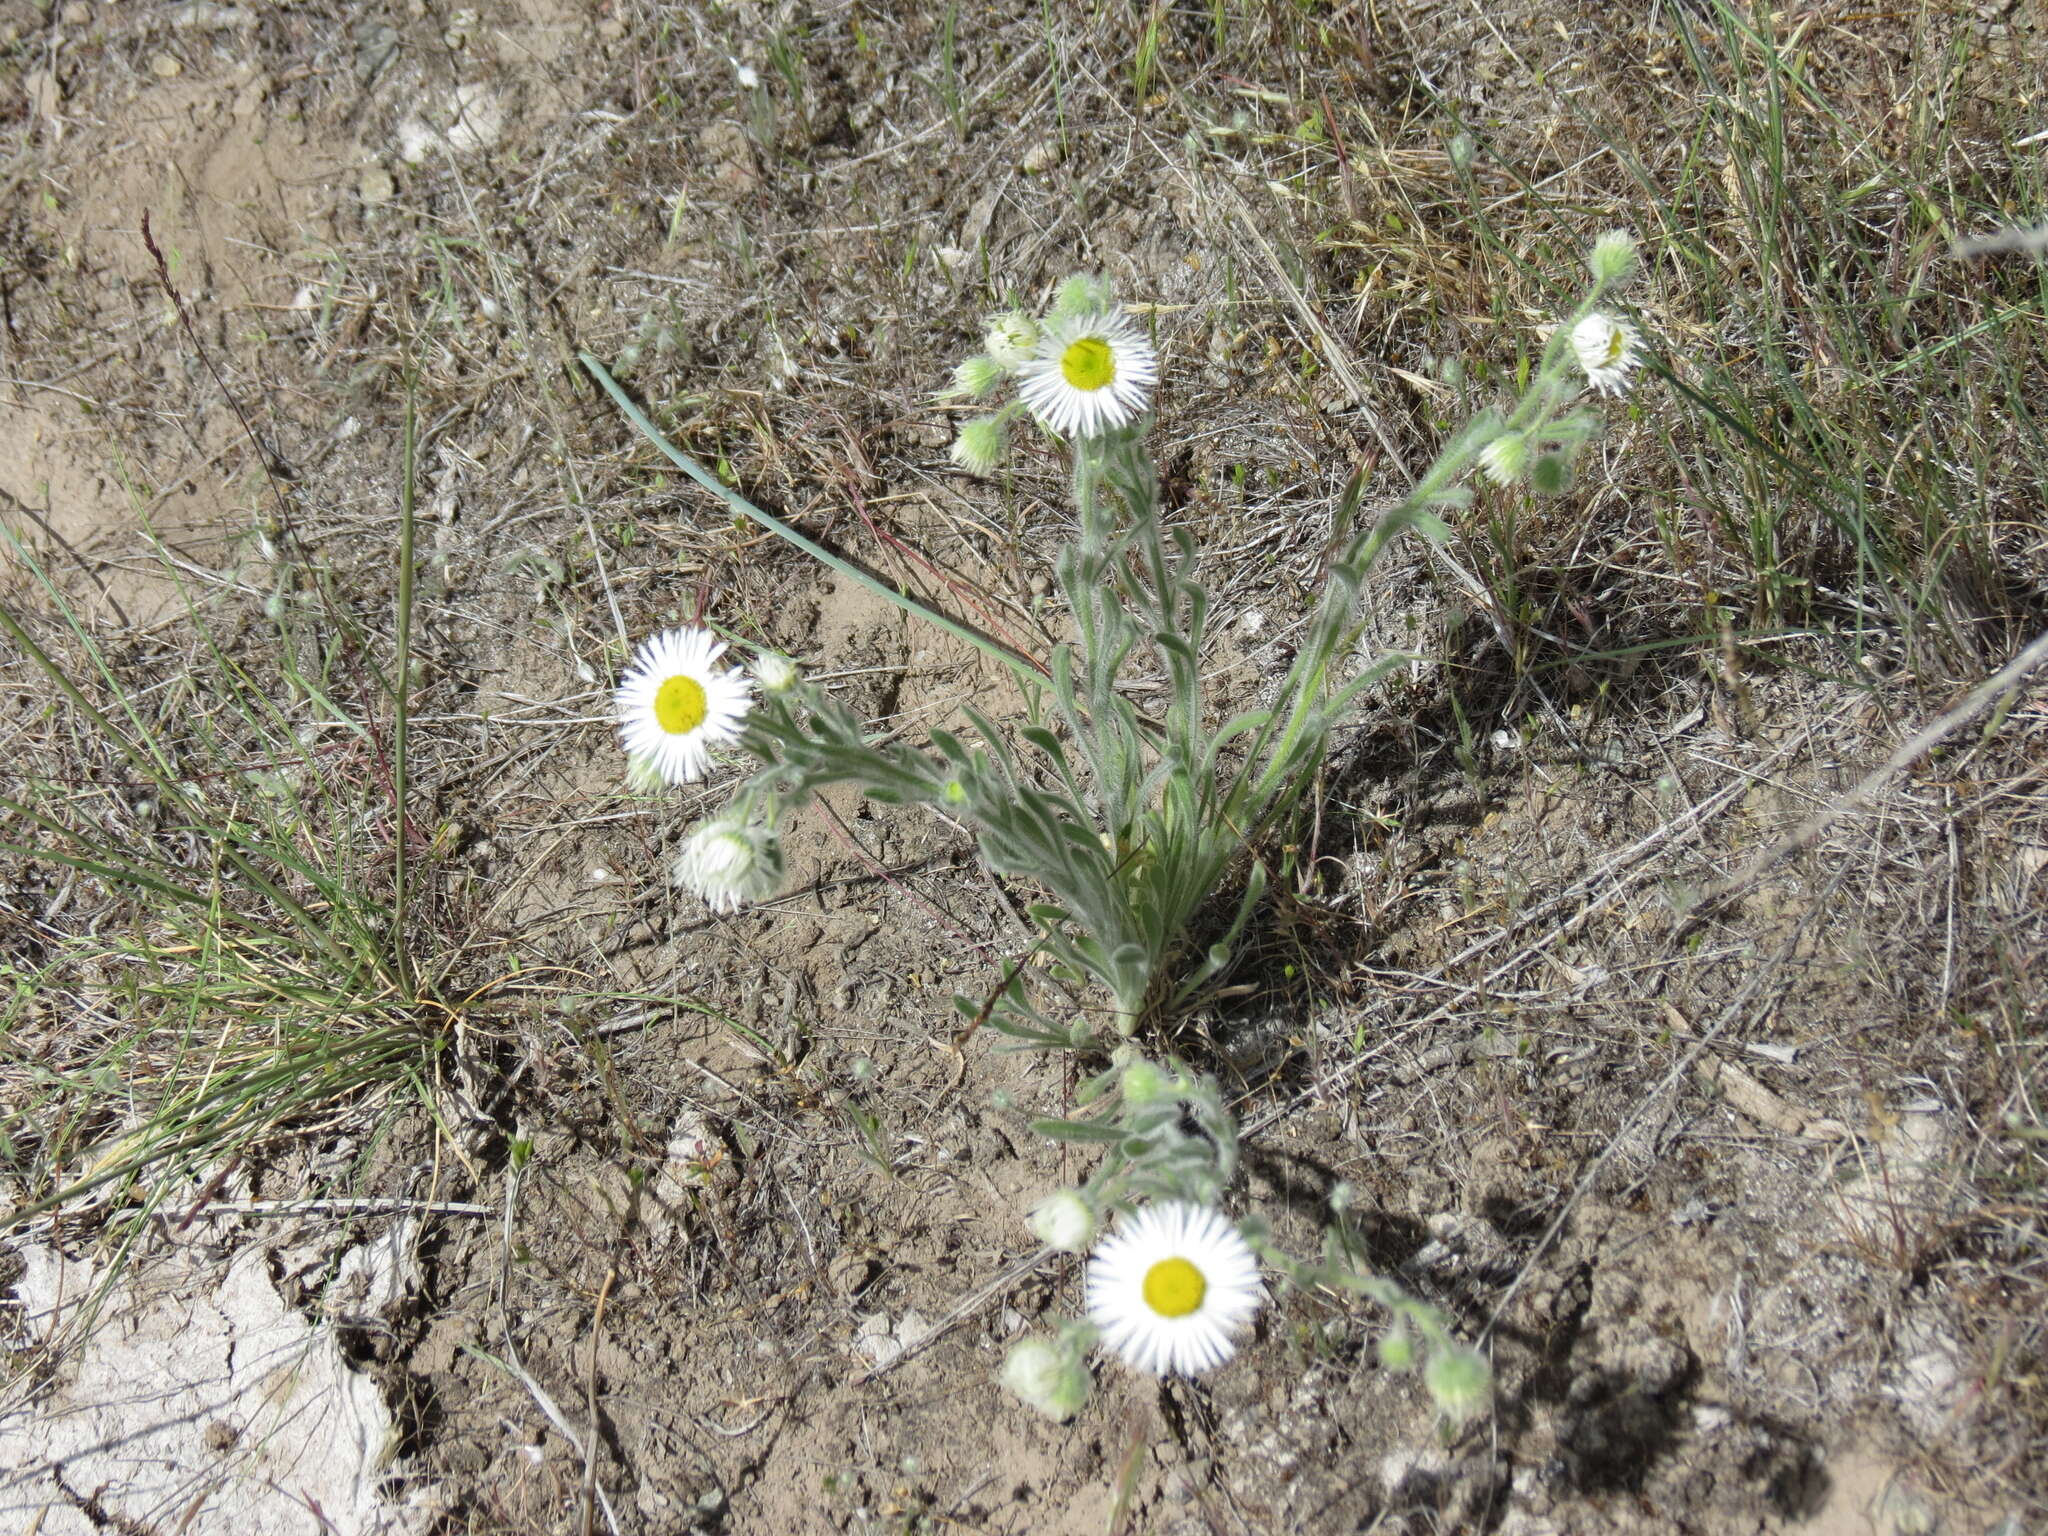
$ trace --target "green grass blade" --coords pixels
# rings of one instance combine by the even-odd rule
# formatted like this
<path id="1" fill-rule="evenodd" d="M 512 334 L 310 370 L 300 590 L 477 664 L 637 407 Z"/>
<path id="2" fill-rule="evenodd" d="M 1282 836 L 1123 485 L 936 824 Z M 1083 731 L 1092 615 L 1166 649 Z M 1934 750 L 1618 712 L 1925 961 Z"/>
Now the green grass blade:
<path id="1" fill-rule="evenodd" d="M 688 475 L 728 504 L 734 511 L 758 523 L 823 564 L 905 612 L 930 623 L 972 645 L 1007 668 L 1028 686 L 1043 683 L 1045 673 L 1030 659 L 969 626 L 898 591 L 830 551 L 718 481 L 702 465 L 669 442 L 590 353 L 579 353 L 582 362 L 638 431 Z"/>

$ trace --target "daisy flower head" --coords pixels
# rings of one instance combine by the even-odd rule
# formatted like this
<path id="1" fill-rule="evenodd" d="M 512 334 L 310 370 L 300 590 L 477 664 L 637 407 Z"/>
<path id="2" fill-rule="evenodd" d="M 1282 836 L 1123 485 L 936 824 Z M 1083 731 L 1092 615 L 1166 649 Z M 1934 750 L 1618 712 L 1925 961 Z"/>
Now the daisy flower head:
<path id="1" fill-rule="evenodd" d="M 1105 309 L 1056 315 L 1047 322 L 1036 353 L 1018 369 L 1022 401 L 1049 429 L 1068 437 L 1094 437 L 1131 422 L 1145 409 L 1158 378 L 1157 354 L 1127 316 Z"/>
<path id="2" fill-rule="evenodd" d="M 779 840 L 767 822 L 730 810 L 700 825 L 687 839 L 673 870 L 675 882 L 699 894 L 714 911 L 731 912 L 774 895 L 781 883 L 783 863 Z"/>
<path id="3" fill-rule="evenodd" d="M 1576 358 L 1591 385 L 1603 393 L 1622 394 L 1627 388 L 1629 375 L 1641 360 L 1638 352 L 1639 336 L 1627 322 L 1602 313 L 1587 315 L 1572 328 L 1570 340 Z"/>
<path id="4" fill-rule="evenodd" d="M 1235 1228 L 1217 1209 L 1186 1202 L 1164 1202 L 1148 1206 L 1120 1222 L 1116 1231 L 1097 1246 L 1089 1261 L 1086 1282 L 1087 1313 L 1106 1345 L 1134 1367 L 1157 1374 L 1193 1375 L 1222 1363 L 1236 1351 L 1235 1332 L 1254 1315 L 1264 1298 L 1255 1255 Z"/>
<path id="5" fill-rule="evenodd" d="M 666 784 L 700 780 L 710 767 L 709 747 L 735 744 L 753 702 L 749 684 L 741 670 L 719 668 L 716 663 L 727 647 L 709 631 L 695 626 L 666 631 L 642 642 L 614 695 L 623 747 L 631 757 L 645 760 Z"/>

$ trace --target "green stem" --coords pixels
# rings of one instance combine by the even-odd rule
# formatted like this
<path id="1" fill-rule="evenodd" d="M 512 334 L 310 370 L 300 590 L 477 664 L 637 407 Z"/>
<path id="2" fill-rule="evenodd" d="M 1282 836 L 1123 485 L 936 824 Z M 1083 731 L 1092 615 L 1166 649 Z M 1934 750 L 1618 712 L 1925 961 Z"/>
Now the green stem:
<path id="1" fill-rule="evenodd" d="M 409 824 L 408 819 L 408 758 L 411 624 L 413 612 L 415 527 L 416 413 L 413 391 L 408 387 L 403 432 L 400 539 L 396 625 L 397 669 L 394 691 L 394 749 L 393 782 L 396 822 L 391 946 L 396 979 L 401 995 L 412 998 L 414 981 L 406 937 Z"/>

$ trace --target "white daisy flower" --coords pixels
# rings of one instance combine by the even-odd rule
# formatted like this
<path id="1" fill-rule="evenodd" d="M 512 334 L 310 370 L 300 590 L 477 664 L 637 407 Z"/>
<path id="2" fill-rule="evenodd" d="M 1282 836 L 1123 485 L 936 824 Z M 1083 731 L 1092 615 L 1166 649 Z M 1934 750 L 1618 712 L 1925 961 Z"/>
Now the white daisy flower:
<path id="1" fill-rule="evenodd" d="M 642 643 L 614 696 L 623 745 L 629 756 L 645 760 L 664 782 L 673 784 L 701 779 L 710 766 L 709 747 L 735 744 L 753 702 L 749 685 L 742 671 L 714 666 L 727 647 L 704 628 L 689 627 L 663 632 Z"/>
<path id="2" fill-rule="evenodd" d="M 1049 429 L 1069 437 L 1093 437 L 1133 421 L 1145 408 L 1158 377 L 1156 354 L 1137 328 L 1126 316 L 1104 310 L 1056 316 L 1048 321 L 1036 353 L 1019 368 L 1020 392 L 1024 402 Z"/>
<path id="3" fill-rule="evenodd" d="M 1629 375 L 1641 360 L 1637 350 L 1640 338 L 1627 322 L 1604 314 L 1589 315 L 1574 326 L 1570 339 L 1576 358 L 1592 386 L 1604 393 L 1621 394 L 1627 389 Z"/>
<path id="4" fill-rule="evenodd" d="M 779 840 L 767 823 L 728 811 L 700 825 L 687 839 L 673 869 L 674 880 L 702 897 L 715 911 L 728 912 L 773 896 L 781 884 L 783 865 Z"/>
<path id="5" fill-rule="evenodd" d="M 1149 1205 L 1124 1221 L 1092 1253 L 1086 1279 L 1087 1315 L 1100 1331 L 1104 1344 L 1133 1366 L 1157 1374 L 1194 1374 L 1225 1362 L 1236 1350 L 1234 1333 L 1256 1313 L 1264 1298 L 1254 1254 L 1232 1224 L 1213 1208 L 1180 1201 Z"/>

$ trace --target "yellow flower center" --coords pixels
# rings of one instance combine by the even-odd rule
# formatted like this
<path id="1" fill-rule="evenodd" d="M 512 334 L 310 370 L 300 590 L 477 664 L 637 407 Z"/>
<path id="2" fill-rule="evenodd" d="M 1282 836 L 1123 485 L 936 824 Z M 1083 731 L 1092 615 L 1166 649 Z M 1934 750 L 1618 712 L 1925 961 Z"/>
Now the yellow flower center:
<path id="1" fill-rule="evenodd" d="M 1068 345 L 1061 355 L 1060 366 L 1065 381 L 1075 389 L 1093 393 L 1113 383 L 1115 375 L 1115 362 L 1111 346 L 1100 337 L 1087 336 L 1078 339 Z"/>
<path id="2" fill-rule="evenodd" d="M 1603 367 L 1613 367 L 1620 363 L 1626 350 L 1626 336 L 1619 328 L 1611 328 L 1608 334 L 1603 360 Z"/>
<path id="3" fill-rule="evenodd" d="M 1148 1270 L 1143 1283 L 1143 1297 L 1149 1309 L 1163 1317 L 1178 1318 L 1190 1315 L 1201 1306 L 1207 1287 L 1205 1278 L 1199 1269 L 1185 1258 L 1174 1257 L 1157 1262 Z"/>
<path id="4" fill-rule="evenodd" d="M 661 683 L 654 700 L 654 715 L 662 729 L 671 734 L 685 734 L 696 729 L 704 723 L 708 713 L 706 691 L 697 680 L 687 675 L 676 675 Z"/>

